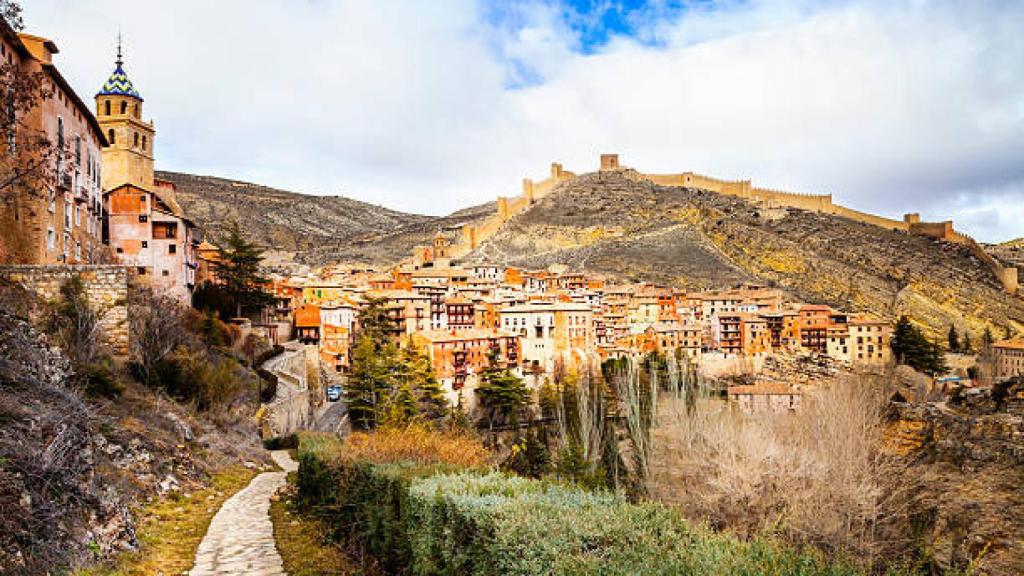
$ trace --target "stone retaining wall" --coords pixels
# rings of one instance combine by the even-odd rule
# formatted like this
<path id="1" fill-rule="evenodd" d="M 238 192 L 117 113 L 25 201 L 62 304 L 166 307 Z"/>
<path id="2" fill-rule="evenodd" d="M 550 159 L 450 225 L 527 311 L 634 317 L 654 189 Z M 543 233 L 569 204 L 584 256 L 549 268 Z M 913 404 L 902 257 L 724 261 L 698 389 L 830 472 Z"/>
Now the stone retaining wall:
<path id="1" fill-rule="evenodd" d="M 127 267 L 115 265 L 54 265 L 44 266 L 16 265 L 12 266 L 0 266 L 0 277 L 17 284 L 33 292 L 42 300 L 51 301 L 59 297 L 61 285 L 76 275 L 81 278 L 88 303 L 99 313 L 106 343 L 115 355 L 125 355 L 129 354 L 130 334 L 128 318 L 129 284 L 130 273 Z"/>

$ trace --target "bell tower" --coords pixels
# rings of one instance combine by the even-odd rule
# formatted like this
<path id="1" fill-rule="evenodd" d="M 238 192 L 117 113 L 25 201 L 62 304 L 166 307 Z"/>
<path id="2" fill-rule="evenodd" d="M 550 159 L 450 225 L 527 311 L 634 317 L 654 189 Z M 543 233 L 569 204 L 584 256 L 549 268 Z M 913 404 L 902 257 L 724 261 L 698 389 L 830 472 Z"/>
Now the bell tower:
<path id="1" fill-rule="evenodd" d="M 153 150 L 155 131 L 152 121 L 147 122 L 142 120 L 143 99 L 125 72 L 119 35 L 115 69 L 95 97 L 96 105 L 96 117 L 110 146 L 102 149 L 102 188 L 106 191 L 126 183 L 151 191 L 154 185 L 154 163 Z"/>

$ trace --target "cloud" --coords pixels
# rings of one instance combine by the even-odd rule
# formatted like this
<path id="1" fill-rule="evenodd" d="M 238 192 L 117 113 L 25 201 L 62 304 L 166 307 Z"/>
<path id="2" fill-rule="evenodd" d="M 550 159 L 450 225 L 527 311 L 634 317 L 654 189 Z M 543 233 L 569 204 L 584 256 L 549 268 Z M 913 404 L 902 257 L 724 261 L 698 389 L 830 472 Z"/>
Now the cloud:
<path id="1" fill-rule="evenodd" d="M 598 35 L 577 5 L 548 0 L 494 1 L 240 0 L 158 2 L 33 0 L 26 8 L 30 31 L 54 38 L 63 51 L 57 61 L 83 96 L 90 96 L 108 74 L 118 25 L 127 37 L 127 70 L 146 98 L 146 113 L 156 119 L 159 167 L 226 176 L 315 193 L 342 194 L 410 211 L 441 213 L 517 191 L 522 176 L 544 176 L 549 161 L 560 161 L 575 172 L 593 169 L 599 152 L 619 151 L 624 163 L 649 171 L 695 171 L 805 192 L 829 192 L 848 206 L 893 216 L 914 210 L 931 219 L 951 218 L 978 239 L 997 240 L 1023 235 L 1024 180 L 1024 20 L 1024 5 L 1016 2 L 840 2 L 762 1 L 697 3 L 660 1 L 629 11 L 606 1 L 591 3 L 616 13 L 620 23 Z"/>

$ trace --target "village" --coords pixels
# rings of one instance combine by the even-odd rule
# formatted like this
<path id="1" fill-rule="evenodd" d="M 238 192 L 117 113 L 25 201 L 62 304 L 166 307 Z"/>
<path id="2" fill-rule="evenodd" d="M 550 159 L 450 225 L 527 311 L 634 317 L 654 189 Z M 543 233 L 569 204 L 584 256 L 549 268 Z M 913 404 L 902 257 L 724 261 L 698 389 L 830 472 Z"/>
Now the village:
<path id="1" fill-rule="evenodd" d="M 322 257 L 315 263 L 271 246 L 251 216 L 207 225 L 173 177 L 205 178 L 156 170 L 156 123 L 144 116 L 143 90 L 133 82 L 119 34 L 111 71 L 88 102 L 60 71 L 58 44 L 0 16 L 0 71 L 11 83 L 0 157 L 0 350 L 0 449 L 0 495 L 19 508 L 17 537 L 0 536 L 0 574 L 7 560 L 25 573 L 86 566 L 146 566 L 112 573 L 259 574 L 365 573 L 400 574 L 606 573 L 596 569 L 550 571 L 556 560 L 614 562 L 614 573 L 744 573 L 874 574 L 912 559 L 921 563 L 894 574 L 951 573 L 988 553 L 989 542 L 953 543 L 936 553 L 922 543 L 966 534 L 953 520 L 973 498 L 951 480 L 940 505 L 928 500 L 932 469 L 973 457 L 992 479 L 1018 473 L 1024 356 L 1016 248 L 984 246 L 946 221 L 928 222 L 912 211 L 898 220 L 846 208 L 827 194 L 796 194 L 691 172 L 645 173 L 620 164 L 618 153 L 601 153 L 598 171 L 576 175 L 555 162 L 545 180 L 522 179 L 521 194 L 441 217 L 406 214 L 415 238 L 372 262 L 341 256 L 327 240 L 303 242 Z M 700 225 L 744 213 L 744 229 L 781 243 L 795 219 L 822 236 L 838 218 L 846 231 L 879 254 L 843 260 L 830 245 L 801 253 L 800 266 L 743 267 L 725 248 L 758 241 L 742 232 L 700 245 L 707 260 L 743 281 L 723 282 L 716 276 L 615 274 L 553 250 L 544 264 L 502 250 L 517 222 L 564 193 L 602 195 L 604 185 L 625 199 L 607 203 L 609 221 L 631 209 L 640 192 L 673 196 L 664 228 L 587 232 L 609 244 L 645 235 L 671 258 L 685 259 L 684 233 L 715 235 Z M 489 517 L 498 492 L 540 528 L 520 544 L 521 529 L 495 520 L 494 538 L 450 539 L 465 527 L 450 518 Z M 978 527 L 1009 566 L 1022 552 L 1002 516 L 1018 482 L 1011 479 L 987 506 Z M 836 294 L 856 265 L 900 261 L 874 284 L 907 299 L 891 304 Z M 459 555 L 488 548 L 515 570 L 466 571 Z M 907 511 L 927 500 L 936 535 L 902 536 L 925 521 Z M 442 545 L 454 561 L 437 571 L 408 572 L 410 562 L 429 566 Z M 831 273 L 821 291 L 808 290 L 791 276 Z M 936 260 L 907 266 L 893 254 L 907 247 Z M 332 558 L 331 569 L 307 571 L 307 549 Z M 765 534 L 783 543 L 778 558 L 757 548 Z M 68 510 L 77 532 L 48 533 Z M 546 527 L 557 524 L 569 542 L 550 544 Z M 944 284 L 942 270 L 977 281 Z M 382 527 L 370 536 L 351 528 L 360 522 Z M 543 550 L 532 568 L 521 547 Z M 406 502 L 436 516 L 410 516 Z M 352 236 L 367 245 L 383 236 Z M 688 522 L 708 528 L 692 537 Z M 662 206 L 648 197 L 648 216 Z M 98 496 L 111 477 L 119 484 Z"/>
<path id="2" fill-rule="evenodd" d="M 502 362 L 536 387 L 557 363 L 580 365 L 631 355 L 676 354 L 706 375 L 754 373 L 767 356 L 815 354 L 857 369 L 879 369 L 891 362 L 891 323 L 867 314 L 853 314 L 817 303 L 792 301 L 780 288 L 748 284 L 698 292 L 647 284 L 618 284 L 599 275 L 556 265 L 546 270 L 529 270 L 461 259 L 478 242 L 480 230 L 462 228 L 453 238 L 439 229 L 431 246 L 419 246 L 407 260 L 391 268 L 336 264 L 298 276 L 272 275 L 264 289 L 273 295 L 274 305 L 247 311 L 250 319 L 236 318 L 274 345 L 293 340 L 317 348 L 322 365 L 342 384 L 351 367 L 350 350 L 359 331 L 359 310 L 372 300 L 384 305 L 393 321 L 392 340 L 428 355 L 436 375 L 453 405 L 461 395 L 468 402 L 490 358 L 489 350 L 502 350 Z M 2 53 L 9 64 L 46 74 L 27 127 L 46 136 L 55 144 L 44 152 L 55 165 L 52 174 L 40 174 L 33 183 L 37 187 L 15 195 L 2 230 L 5 262 L 22 266 L 58 267 L 97 264 L 124 266 L 134 281 L 189 305 L 196 288 L 218 281 L 215 270 L 221 250 L 207 239 L 212 231 L 201 231 L 177 202 L 174 183 L 154 177 L 154 122 L 143 118 L 143 97 L 129 78 L 119 44 L 113 70 L 95 96 L 95 108 L 88 106 L 64 79 L 54 61 L 58 48 L 50 39 L 16 32 L 1 21 Z M 744 405 L 795 406 L 800 390 L 780 381 L 732 388 L 730 398 L 744 398 Z M 1020 342 L 995 345 L 1000 379 L 1020 373 Z M 555 164 L 550 182 L 524 184 L 524 196 L 515 203 L 519 211 L 559 181 L 574 177 Z M 617 155 L 602 155 L 601 170 L 619 170 Z M 508 219 L 509 201 L 500 197 L 498 219 Z M 761 191 L 785 199 L 786 194 Z"/>

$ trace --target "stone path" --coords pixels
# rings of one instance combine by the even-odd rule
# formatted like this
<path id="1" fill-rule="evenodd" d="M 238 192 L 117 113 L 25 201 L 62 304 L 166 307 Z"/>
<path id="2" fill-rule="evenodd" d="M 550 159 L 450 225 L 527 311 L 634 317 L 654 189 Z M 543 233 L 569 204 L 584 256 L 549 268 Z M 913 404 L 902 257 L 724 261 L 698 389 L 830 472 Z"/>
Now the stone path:
<path id="1" fill-rule="evenodd" d="M 275 546 L 272 523 L 269 514 L 270 498 L 286 481 L 286 473 L 297 469 L 297 464 L 286 451 L 271 451 L 272 459 L 285 471 L 263 473 L 254 478 L 248 486 L 227 500 L 214 517 L 197 551 L 195 565 L 188 575 L 193 576 L 225 575 L 285 576 L 282 560 Z"/>

